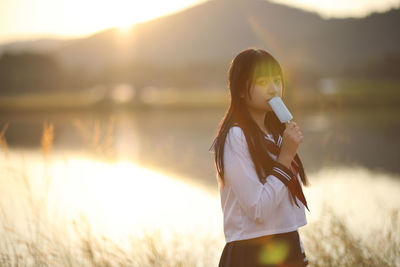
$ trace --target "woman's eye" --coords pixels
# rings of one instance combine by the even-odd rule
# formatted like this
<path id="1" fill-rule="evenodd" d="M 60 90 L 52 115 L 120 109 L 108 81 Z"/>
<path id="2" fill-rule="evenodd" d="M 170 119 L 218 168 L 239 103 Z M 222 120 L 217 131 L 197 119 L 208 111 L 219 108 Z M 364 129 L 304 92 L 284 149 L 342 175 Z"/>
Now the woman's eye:
<path id="1" fill-rule="evenodd" d="M 258 83 L 262 85 L 266 84 L 267 82 L 264 80 L 259 80 Z"/>
<path id="2" fill-rule="evenodd" d="M 281 79 L 279 78 L 275 78 L 277 79 L 272 79 L 268 81 L 269 80 L 263 79 L 261 79 L 257 81 L 257 84 L 262 85 L 267 85 L 269 82 L 270 81 L 276 84 L 280 84 L 281 83 Z"/>

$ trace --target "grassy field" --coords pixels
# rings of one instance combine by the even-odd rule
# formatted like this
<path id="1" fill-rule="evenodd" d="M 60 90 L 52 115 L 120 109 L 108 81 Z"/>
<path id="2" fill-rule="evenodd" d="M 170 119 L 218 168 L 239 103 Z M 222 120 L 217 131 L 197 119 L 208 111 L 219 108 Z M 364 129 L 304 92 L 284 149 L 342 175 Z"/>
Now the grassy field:
<path id="1" fill-rule="evenodd" d="M 144 233 L 143 237 L 132 236 L 128 247 L 121 247 L 106 236 L 98 236 L 94 235 L 86 218 L 82 216 L 73 226 L 77 239 L 72 242 L 58 224 L 52 223 L 47 216 L 45 209 L 46 198 L 35 198 L 29 181 L 30 175 L 21 165 L 21 169 L 14 169 L 12 177 L 2 177 L 3 180 L 11 179 L 25 186 L 25 194 L 17 197 L 19 201 L 25 201 L 28 205 L 28 212 L 24 212 L 22 217 L 17 219 L 7 212 L 10 201 L 1 193 L 0 204 L 0 266 L 134 266 L 217 266 L 224 241 L 220 239 L 216 240 L 205 236 L 200 240 L 187 236 L 174 235 L 173 241 L 165 242 L 157 230 L 150 234 Z M 308 225 L 305 229 L 299 230 L 303 240 L 307 256 L 311 266 L 400 266 L 400 225 L 399 210 L 393 210 L 385 225 L 370 234 L 373 238 L 369 242 L 363 241 L 352 234 L 342 219 L 330 209 L 326 207 L 319 221 Z M 53 132 L 53 125 L 45 124 L 43 130 L 42 143 L 43 165 L 51 159 Z M 4 137 L 5 128 L 3 128 L 0 138 L 5 158 L 7 152 L 6 141 Z M 46 184 L 50 185 L 52 177 L 44 177 Z M 20 231 L 21 224 L 30 231 Z M 201 254 L 196 254 L 192 252 L 201 248 Z M 13 188 L 0 188 L 7 191 Z"/>

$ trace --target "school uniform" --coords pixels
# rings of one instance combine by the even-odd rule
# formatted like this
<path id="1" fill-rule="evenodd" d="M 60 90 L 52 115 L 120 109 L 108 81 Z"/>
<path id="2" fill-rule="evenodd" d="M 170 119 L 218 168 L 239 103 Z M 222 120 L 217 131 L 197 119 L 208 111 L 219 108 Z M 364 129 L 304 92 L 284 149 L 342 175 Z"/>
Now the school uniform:
<path id="1" fill-rule="evenodd" d="M 224 223 L 224 232 L 226 243 L 220 258 L 219 267 L 232 267 L 285 266 L 305 266 L 309 264 L 305 254 L 304 248 L 297 229 L 307 224 L 304 204 L 299 201 L 299 205 L 292 205 L 287 185 L 283 178 L 293 175 L 288 168 L 276 161 L 277 157 L 268 151 L 271 157 L 275 160 L 275 164 L 271 172 L 267 177 L 265 184 L 260 182 L 250 155 L 244 134 L 240 126 L 233 126 L 228 130 L 224 151 L 224 159 L 225 176 L 223 188 L 220 192 Z M 276 142 L 271 134 L 264 137 L 280 146 L 281 136 Z M 301 179 L 298 172 L 297 177 L 301 185 Z"/>

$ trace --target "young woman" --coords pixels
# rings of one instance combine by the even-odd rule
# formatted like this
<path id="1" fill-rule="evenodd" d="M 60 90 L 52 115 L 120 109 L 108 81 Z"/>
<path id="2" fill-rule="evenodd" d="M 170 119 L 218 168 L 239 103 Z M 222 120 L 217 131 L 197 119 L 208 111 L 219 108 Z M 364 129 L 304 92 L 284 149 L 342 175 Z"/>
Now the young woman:
<path id="1" fill-rule="evenodd" d="M 305 213 L 306 201 L 301 184 L 308 185 L 302 163 L 297 153 L 298 147 L 304 138 L 296 122 L 282 124 L 267 102 L 274 96 L 284 97 L 284 86 L 282 70 L 276 59 L 264 50 L 251 48 L 241 51 L 231 62 L 229 71 L 228 86 L 230 91 L 231 103 L 218 128 L 218 133 L 210 150 L 214 152 L 215 162 L 224 220 L 224 233 L 226 241 L 218 267 L 296 266 L 307 266 L 308 262 L 297 228 L 307 224 Z"/>

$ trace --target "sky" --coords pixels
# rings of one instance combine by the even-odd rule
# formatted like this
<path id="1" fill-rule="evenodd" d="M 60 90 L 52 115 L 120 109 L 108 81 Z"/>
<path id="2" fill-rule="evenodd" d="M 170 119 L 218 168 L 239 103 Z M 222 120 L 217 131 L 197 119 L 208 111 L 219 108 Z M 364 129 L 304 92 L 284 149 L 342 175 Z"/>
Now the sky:
<path id="1" fill-rule="evenodd" d="M 0 43 L 42 38 L 63 38 L 80 37 L 112 27 L 116 27 L 123 30 L 134 24 L 172 13 L 174 13 L 209 0 L 129 0 L 4 0 L 0 0 Z M 269 0 L 272 2 L 279 3 L 319 13 L 324 18 L 362 17 L 374 12 L 383 12 L 392 8 L 400 8 L 400 0 Z"/>

